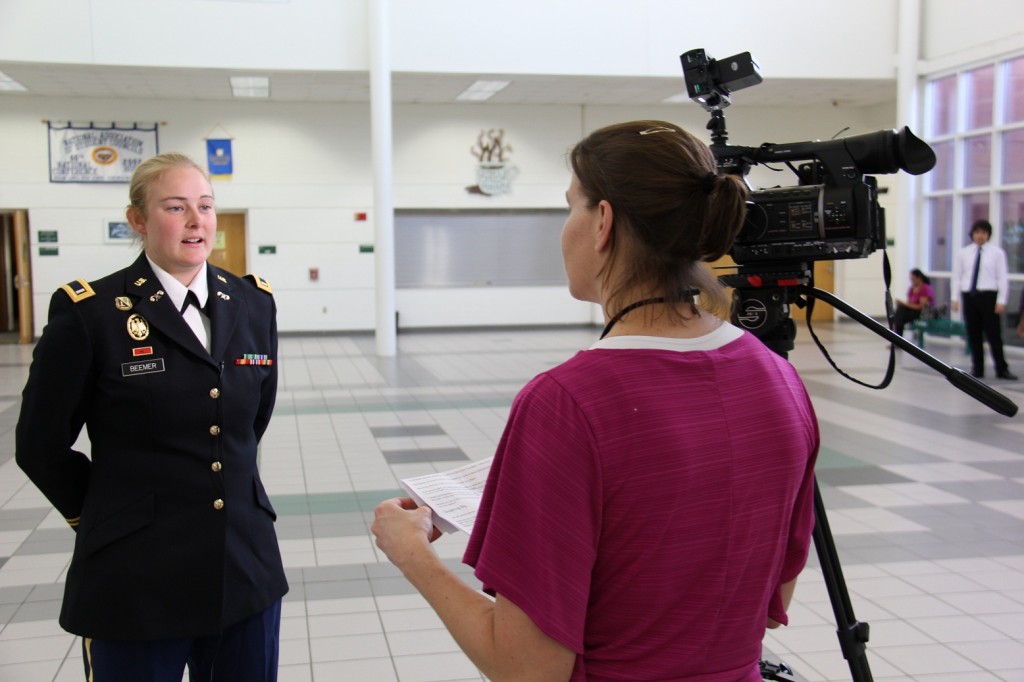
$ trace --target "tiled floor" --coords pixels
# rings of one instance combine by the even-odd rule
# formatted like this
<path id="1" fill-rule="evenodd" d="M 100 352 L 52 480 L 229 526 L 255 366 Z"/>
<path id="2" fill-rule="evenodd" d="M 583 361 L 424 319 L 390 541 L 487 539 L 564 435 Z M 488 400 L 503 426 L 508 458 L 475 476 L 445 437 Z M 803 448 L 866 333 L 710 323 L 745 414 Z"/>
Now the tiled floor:
<path id="1" fill-rule="evenodd" d="M 513 394 L 530 377 L 593 342 L 598 331 L 590 327 L 546 330 L 417 332 L 400 334 L 397 358 L 377 358 L 371 335 L 285 337 L 280 346 L 281 385 L 277 410 L 261 449 L 263 476 L 279 514 L 278 530 L 292 588 L 284 606 L 281 681 L 438 682 L 481 679 L 424 602 L 375 549 L 366 525 L 376 502 L 398 493 L 398 478 L 454 467 L 492 454 Z M 943 377 L 901 353 L 894 383 L 881 392 L 858 387 L 830 368 L 803 329 L 789 358 L 800 370 L 817 406 L 824 438 L 818 477 L 855 614 L 872 627 L 867 659 L 875 680 L 969 681 L 1024 680 L 1024 417 L 1001 417 L 950 385 Z M 13 462 L 13 432 L 31 348 L 4 344 L 0 351 L 0 679 L 8 682 L 69 681 L 82 679 L 78 640 L 55 623 L 73 535 Z M 839 652 L 832 609 L 815 557 L 797 589 L 791 627 L 768 634 L 765 647 L 808 681 L 851 679 L 849 668 Z M 831 355 L 846 371 L 872 383 L 882 378 L 888 350 L 883 341 L 852 322 L 815 325 Z M 962 345 L 929 343 L 929 350 L 947 362 L 965 367 Z M 436 546 L 457 567 L 466 538 L 446 536 Z M 999 382 L 992 385 L 1024 407 L 1024 382 Z M 1024 358 L 1015 349 L 1010 366 L 1024 375 Z"/>

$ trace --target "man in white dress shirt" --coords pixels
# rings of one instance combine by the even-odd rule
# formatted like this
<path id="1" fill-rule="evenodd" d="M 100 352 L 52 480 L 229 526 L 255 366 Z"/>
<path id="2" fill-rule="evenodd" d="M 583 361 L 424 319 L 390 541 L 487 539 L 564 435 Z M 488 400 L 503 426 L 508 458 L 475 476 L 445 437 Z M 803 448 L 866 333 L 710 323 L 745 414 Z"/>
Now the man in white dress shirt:
<path id="1" fill-rule="evenodd" d="M 1005 360 L 1001 335 L 1001 316 L 1005 309 L 1009 292 L 1007 257 L 1004 251 L 997 245 L 988 243 L 992 232 L 991 224 L 985 220 L 978 220 L 971 226 L 972 243 L 965 246 L 956 253 L 951 284 L 951 301 L 953 311 L 957 311 L 963 300 L 963 315 L 972 357 L 972 376 L 979 378 L 984 377 L 984 356 L 983 339 L 988 340 L 997 378 L 1017 381 L 1017 377 L 1011 373 Z"/>

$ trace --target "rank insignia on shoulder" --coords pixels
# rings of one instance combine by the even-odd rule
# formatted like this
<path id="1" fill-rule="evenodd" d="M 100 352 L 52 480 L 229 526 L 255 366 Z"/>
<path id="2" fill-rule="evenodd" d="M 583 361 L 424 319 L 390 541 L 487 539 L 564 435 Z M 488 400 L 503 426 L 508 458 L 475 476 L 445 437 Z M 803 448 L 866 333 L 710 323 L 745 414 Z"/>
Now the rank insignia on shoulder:
<path id="1" fill-rule="evenodd" d="M 252 274 L 249 274 L 245 276 L 252 279 L 256 286 L 258 288 L 264 291 L 269 294 L 273 293 L 271 286 L 266 280 L 256 275 Z"/>
<path id="2" fill-rule="evenodd" d="M 126 296 L 119 296 L 115 298 L 115 307 L 119 310 L 125 311 L 130 310 L 133 306 L 131 300 Z"/>
<path id="3" fill-rule="evenodd" d="M 95 292 L 88 283 L 81 279 L 77 279 L 61 287 L 68 295 L 73 302 L 77 303 L 95 295 Z"/>

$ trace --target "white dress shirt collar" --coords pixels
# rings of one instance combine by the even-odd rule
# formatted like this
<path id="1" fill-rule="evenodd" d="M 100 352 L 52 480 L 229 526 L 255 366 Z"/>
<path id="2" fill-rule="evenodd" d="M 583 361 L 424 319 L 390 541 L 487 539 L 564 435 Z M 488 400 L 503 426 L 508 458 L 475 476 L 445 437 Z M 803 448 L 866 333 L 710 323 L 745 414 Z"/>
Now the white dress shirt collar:
<path id="1" fill-rule="evenodd" d="M 154 273 L 160 282 L 166 294 L 174 304 L 177 310 L 181 310 L 189 290 L 194 292 L 201 308 L 205 308 L 209 293 L 207 282 L 207 263 L 203 263 L 200 270 L 196 275 L 188 287 L 182 284 L 174 277 L 155 263 L 147 254 L 147 259 Z"/>

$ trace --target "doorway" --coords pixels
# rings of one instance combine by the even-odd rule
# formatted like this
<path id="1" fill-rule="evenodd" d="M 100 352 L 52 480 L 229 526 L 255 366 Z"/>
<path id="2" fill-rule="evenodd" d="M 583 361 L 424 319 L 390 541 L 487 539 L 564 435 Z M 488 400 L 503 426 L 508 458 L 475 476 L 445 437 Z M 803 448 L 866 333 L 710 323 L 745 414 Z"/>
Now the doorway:
<path id="1" fill-rule="evenodd" d="M 246 217 L 244 213 L 218 213 L 217 218 L 218 229 L 216 235 L 214 247 L 208 260 L 212 264 L 240 277 L 247 273 L 246 252 Z"/>
<path id="2" fill-rule="evenodd" d="M 31 343 L 33 339 L 33 320 L 30 246 L 27 210 L 22 210 L 0 212 L 0 343 Z"/>
<path id="3" fill-rule="evenodd" d="M 814 282 L 815 287 L 830 293 L 834 293 L 835 287 L 835 266 L 834 261 L 815 261 L 813 266 Z M 830 321 L 836 318 L 835 310 L 833 306 L 820 300 L 815 300 L 811 317 L 812 321 Z"/>

